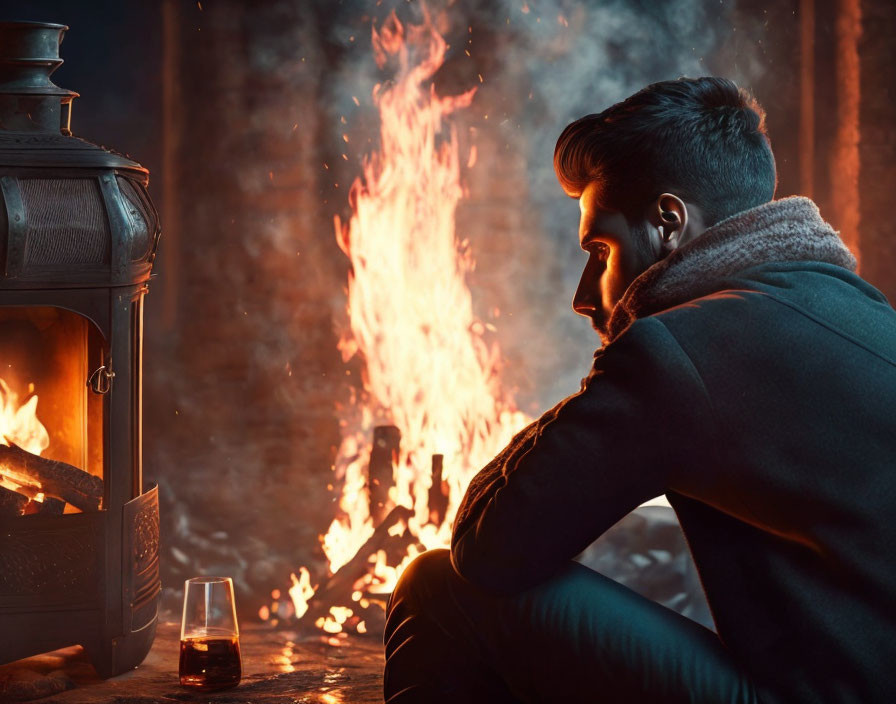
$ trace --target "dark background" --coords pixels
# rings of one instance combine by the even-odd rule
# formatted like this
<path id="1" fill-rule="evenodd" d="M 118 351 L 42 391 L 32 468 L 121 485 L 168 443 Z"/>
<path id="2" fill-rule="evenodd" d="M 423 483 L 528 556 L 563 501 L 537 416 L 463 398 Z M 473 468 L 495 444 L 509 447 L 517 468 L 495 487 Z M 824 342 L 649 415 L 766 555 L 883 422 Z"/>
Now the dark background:
<path id="1" fill-rule="evenodd" d="M 0 18 L 53 21 L 69 25 L 54 82 L 79 93 L 71 119 L 74 135 L 126 152 L 151 170 L 150 193 L 162 213 L 163 237 L 146 309 L 145 478 L 161 487 L 164 542 L 163 577 L 171 606 L 181 579 L 200 573 L 223 572 L 235 576 L 245 612 L 253 612 L 303 564 L 320 574 L 325 566 L 318 541 L 337 511 L 330 469 L 340 438 L 337 405 L 346 402 L 356 375 L 341 360 L 335 344 L 344 324 L 346 261 L 333 239 L 333 216 L 348 214 L 347 187 L 360 171 L 361 156 L 376 145 L 377 115 L 370 97 L 374 83 L 389 78 L 373 64 L 369 32 L 394 8 L 405 21 L 419 19 L 419 3 L 394 0 L 238 2 L 232 0 L 129 2 L 36 0 L 0 4 Z M 577 207 L 560 193 L 549 165 L 555 138 L 571 119 L 605 108 L 653 80 L 712 73 L 729 76 L 752 90 L 765 107 L 779 170 L 779 195 L 810 194 L 861 257 L 863 274 L 892 298 L 896 293 L 896 246 L 891 242 L 888 211 L 894 164 L 893 7 L 889 0 L 748 2 L 727 0 L 478 2 L 429 3 L 444 12 L 444 32 L 452 48 L 435 82 L 443 95 L 480 86 L 472 107 L 455 115 L 463 150 L 475 143 L 480 160 L 462 175 L 470 195 L 458 210 L 458 235 L 469 238 L 478 264 L 470 280 L 477 312 L 495 326 L 506 362 L 505 381 L 526 413 L 535 415 L 578 387 L 596 343 L 587 325 L 568 311 L 583 257 L 576 242 Z"/>

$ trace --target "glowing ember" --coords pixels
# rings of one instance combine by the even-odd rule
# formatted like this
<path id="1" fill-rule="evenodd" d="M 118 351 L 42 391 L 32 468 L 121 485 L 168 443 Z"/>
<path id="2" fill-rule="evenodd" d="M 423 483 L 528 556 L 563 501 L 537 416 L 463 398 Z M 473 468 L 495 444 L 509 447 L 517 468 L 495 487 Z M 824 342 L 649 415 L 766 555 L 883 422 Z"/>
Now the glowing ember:
<path id="1" fill-rule="evenodd" d="M 428 15 L 421 26 L 403 26 L 393 14 L 372 38 L 378 65 L 397 65 L 395 80 L 375 87 L 372 95 L 381 115 L 380 151 L 369 156 L 349 193 L 353 212 L 347 224 L 336 217 L 336 238 L 352 264 L 347 290 L 350 327 L 339 344 L 345 361 L 359 353 L 365 362 L 364 393 L 345 412 L 343 439 L 334 468 L 342 490 L 340 513 L 321 540 L 332 573 L 348 562 L 376 529 L 369 511 L 366 469 L 373 424 L 393 424 L 401 430 L 401 449 L 385 509 L 403 505 L 413 510 L 410 519 L 389 530 L 390 536 L 407 529 L 425 549 L 448 545 L 455 510 L 472 475 L 496 454 L 527 420 L 500 389 L 498 374 L 499 350 L 484 339 L 485 326 L 475 318 L 466 277 L 474 265 L 468 245 L 455 237 L 455 209 L 462 195 L 457 134 L 445 116 L 471 104 L 475 89 L 450 97 L 437 96 L 431 79 L 444 60 L 447 44 L 434 28 Z M 401 563 L 390 565 L 383 549 L 372 555 L 368 574 L 353 586 L 353 600 L 367 608 L 361 594 L 390 593 L 403 568 L 422 549 L 412 544 Z M 433 454 L 444 454 L 443 480 L 448 492 L 448 507 L 441 522 L 434 525 L 428 502 Z M 298 616 L 305 613 L 311 589 L 305 568 L 290 590 Z M 332 610 L 317 625 L 330 633 L 341 631 L 350 610 Z"/>

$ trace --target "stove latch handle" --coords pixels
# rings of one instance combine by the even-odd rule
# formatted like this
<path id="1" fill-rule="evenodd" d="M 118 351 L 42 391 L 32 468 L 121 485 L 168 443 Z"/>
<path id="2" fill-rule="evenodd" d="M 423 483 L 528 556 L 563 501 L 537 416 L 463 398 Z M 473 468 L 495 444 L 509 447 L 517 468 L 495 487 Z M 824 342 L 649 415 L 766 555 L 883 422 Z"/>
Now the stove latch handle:
<path id="1" fill-rule="evenodd" d="M 111 389 L 112 383 L 115 373 L 104 364 L 95 370 L 88 379 L 87 384 L 94 393 L 102 395 L 108 393 Z"/>

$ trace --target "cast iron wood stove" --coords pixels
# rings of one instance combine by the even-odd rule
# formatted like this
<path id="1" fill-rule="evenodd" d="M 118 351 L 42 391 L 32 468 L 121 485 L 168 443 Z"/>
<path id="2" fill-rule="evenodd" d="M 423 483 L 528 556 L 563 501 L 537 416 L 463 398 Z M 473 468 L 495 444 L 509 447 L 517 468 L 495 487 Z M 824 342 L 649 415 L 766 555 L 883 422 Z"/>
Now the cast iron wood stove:
<path id="1" fill-rule="evenodd" d="M 141 165 L 116 153 L 70 135 L 72 92 L 54 85 L 49 77 L 60 64 L 59 45 L 67 26 L 46 23 L 0 22 L 0 543 L 0 663 L 70 645 L 83 645 L 100 675 L 112 676 L 138 665 L 146 655 L 154 638 L 160 594 L 158 489 L 143 490 L 141 393 L 142 306 L 160 231 L 157 214 L 147 194 L 148 172 Z"/>

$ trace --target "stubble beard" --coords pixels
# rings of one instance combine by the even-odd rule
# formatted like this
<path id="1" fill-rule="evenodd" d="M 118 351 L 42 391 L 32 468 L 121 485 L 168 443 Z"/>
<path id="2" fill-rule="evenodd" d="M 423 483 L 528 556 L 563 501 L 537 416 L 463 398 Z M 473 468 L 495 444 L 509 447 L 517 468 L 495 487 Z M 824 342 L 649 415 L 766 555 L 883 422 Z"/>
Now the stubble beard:
<path id="1" fill-rule="evenodd" d="M 659 261 L 656 257 L 650 243 L 648 226 L 642 222 L 629 226 L 633 244 L 636 248 L 638 261 L 651 262 L 645 269 L 636 275 L 626 288 L 619 300 L 614 303 L 612 311 L 608 314 L 602 310 L 601 318 L 591 317 L 591 323 L 593 328 L 601 340 L 601 347 L 606 347 L 611 341 L 609 330 L 609 324 L 616 309 L 634 282 L 646 271 Z"/>

